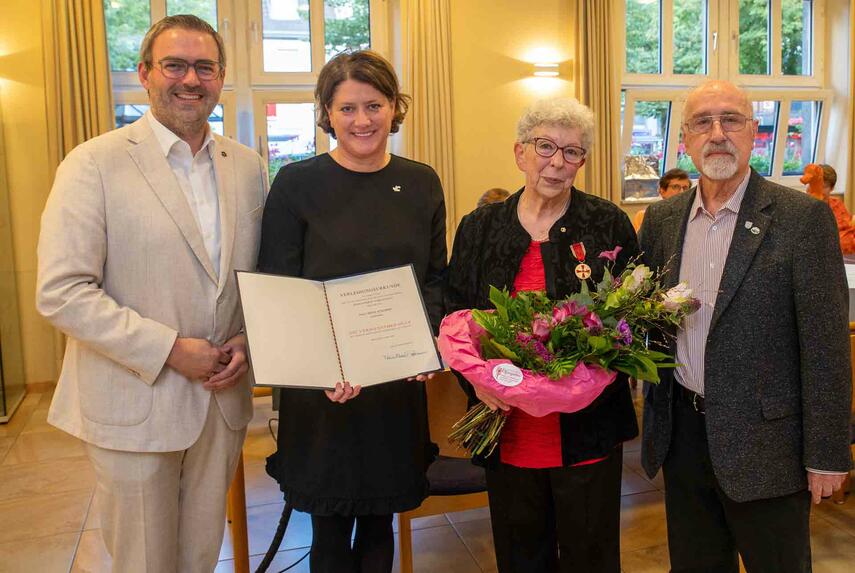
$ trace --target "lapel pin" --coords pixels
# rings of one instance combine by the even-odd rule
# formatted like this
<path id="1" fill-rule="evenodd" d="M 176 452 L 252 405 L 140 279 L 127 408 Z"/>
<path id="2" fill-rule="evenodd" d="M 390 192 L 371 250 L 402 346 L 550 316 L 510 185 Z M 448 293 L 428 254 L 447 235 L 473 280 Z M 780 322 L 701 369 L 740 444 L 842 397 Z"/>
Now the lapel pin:
<path id="1" fill-rule="evenodd" d="M 745 228 L 750 230 L 753 224 L 751 221 L 746 221 L 745 224 Z"/>
<path id="2" fill-rule="evenodd" d="M 221 156 L 223 157 L 227 157 L 227 153 L 225 151 L 221 151 Z"/>
<path id="3" fill-rule="evenodd" d="M 760 233 L 760 229 L 757 227 L 755 226 L 751 228 L 751 232 L 752 234 L 757 235 Z"/>
<path id="4" fill-rule="evenodd" d="M 401 191 L 401 187 L 400 185 L 396 185 L 392 187 L 392 190 L 395 192 L 399 192 Z"/>

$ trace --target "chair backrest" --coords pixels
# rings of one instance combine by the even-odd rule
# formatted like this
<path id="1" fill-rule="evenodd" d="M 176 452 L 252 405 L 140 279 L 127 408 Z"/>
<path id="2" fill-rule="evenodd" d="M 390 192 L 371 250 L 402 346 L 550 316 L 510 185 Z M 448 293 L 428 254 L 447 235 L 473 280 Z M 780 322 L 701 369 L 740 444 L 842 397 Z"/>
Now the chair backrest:
<path id="1" fill-rule="evenodd" d="M 426 383 L 428 408 L 428 415 L 431 439 L 439 446 L 441 455 L 453 457 L 468 457 L 465 451 L 459 449 L 449 444 L 447 437 L 454 423 L 462 417 L 467 411 L 467 399 L 452 372 L 444 372 L 438 374 L 432 379 Z"/>

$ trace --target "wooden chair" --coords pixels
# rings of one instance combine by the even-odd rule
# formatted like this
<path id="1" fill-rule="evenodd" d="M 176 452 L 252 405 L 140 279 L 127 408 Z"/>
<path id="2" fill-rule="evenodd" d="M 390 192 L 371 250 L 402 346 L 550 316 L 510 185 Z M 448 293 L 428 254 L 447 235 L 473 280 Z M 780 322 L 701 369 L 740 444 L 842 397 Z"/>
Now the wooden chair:
<path id="1" fill-rule="evenodd" d="M 419 508 L 399 514 L 400 564 L 400 573 L 412 573 L 413 566 L 411 521 L 416 518 L 483 507 L 488 506 L 488 501 L 482 469 L 472 465 L 465 453 L 448 444 L 447 437 L 453 424 L 465 414 L 467 399 L 452 373 L 443 373 L 426 383 L 428 404 L 428 413 L 431 439 L 440 446 L 440 458 L 432 464 L 428 472 L 429 478 L 439 472 L 445 474 L 457 474 L 458 488 L 454 491 L 463 491 L 467 493 L 451 494 L 444 492 L 432 493 Z"/>
<path id="2" fill-rule="evenodd" d="M 243 453 L 241 452 L 238 461 L 236 472 L 227 494 L 227 516 L 234 554 L 234 567 L 235 573 L 250 573 L 248 540 L 247 515 Z M 255 387 L 253 391 L 253 397 L 266 396 L 271 396 L 273 391 L 269 388 Z"/>

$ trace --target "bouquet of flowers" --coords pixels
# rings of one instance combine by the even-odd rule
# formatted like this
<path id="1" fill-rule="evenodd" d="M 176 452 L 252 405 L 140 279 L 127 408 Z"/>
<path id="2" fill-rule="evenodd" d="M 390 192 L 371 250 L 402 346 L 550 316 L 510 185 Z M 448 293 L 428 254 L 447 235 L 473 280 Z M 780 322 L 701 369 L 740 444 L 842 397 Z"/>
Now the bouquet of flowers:
<path id="1" fill-rule="evenodd" d="M 447 316 L 441 324 L 438 345 L 446 364 L 459 372 L 472 384 L 533 416 L 543 416 L 553 412 L 576 412 L 590 405 L 615 378 L 620 371 L 640 381 L 659 383 L 658 369 L 676 367 L 671 356 L 647 347 L 647 331 L 679 326 L 683 318 L 698 308 L 699 303 L 685 282 L 665 291 L 649 268 L 631 261 L 620 276 L 613 276 L 607 265 L 603 278 L 592 290 L 584 279 L 581 291 L 562 300 L 553 301 L 540 291 L 521 291 L 513 298 L 508 291 L 491 287 L 490 298 L 496 310 L 461 310 Z M 449 440 L 473 454 L 490 454 L 496 446 L 508 414 L 479 403 L 454 425 Z M 621 247 L 601 253 L 600 257 L 614 262 Z"/>

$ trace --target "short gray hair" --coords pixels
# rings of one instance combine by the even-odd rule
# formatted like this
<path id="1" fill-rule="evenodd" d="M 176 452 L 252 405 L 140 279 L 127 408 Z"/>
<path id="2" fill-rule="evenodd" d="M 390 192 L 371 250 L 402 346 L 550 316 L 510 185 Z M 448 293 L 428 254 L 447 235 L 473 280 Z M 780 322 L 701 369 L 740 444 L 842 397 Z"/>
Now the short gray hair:
<path id="1" fill-rule="evenodd" d="M 152 49 L 155 39 L 162 33 L 171 29 L 180 29 L 207 33 L 213 37 L 218 49 L 218 62 L 223 69 L 226 65 L 226 57 L 223 39 L 211 25 L 197 16 L 183 14 L 179 15 L 168 16 L 155 23 L 147 32 L 142 42 L 140 50 L 140 60 L 148 70 L 153 66 L 152 55 Z"/>
<path id="2" fill-rule="evenodd" d="M 574 98 L 559 97 L 539 100 L 530 105 L 524 112 L 517 125 L 517 143 L 524 143 L 530 139 L 532 131 L 538 126 L 547 125 L 570 129 L 578 129 L 581 133 L 581 141 L 583 149 L 590 150 L 594 137 L 594 115 L 590 108 L 582 104 Z"/>

